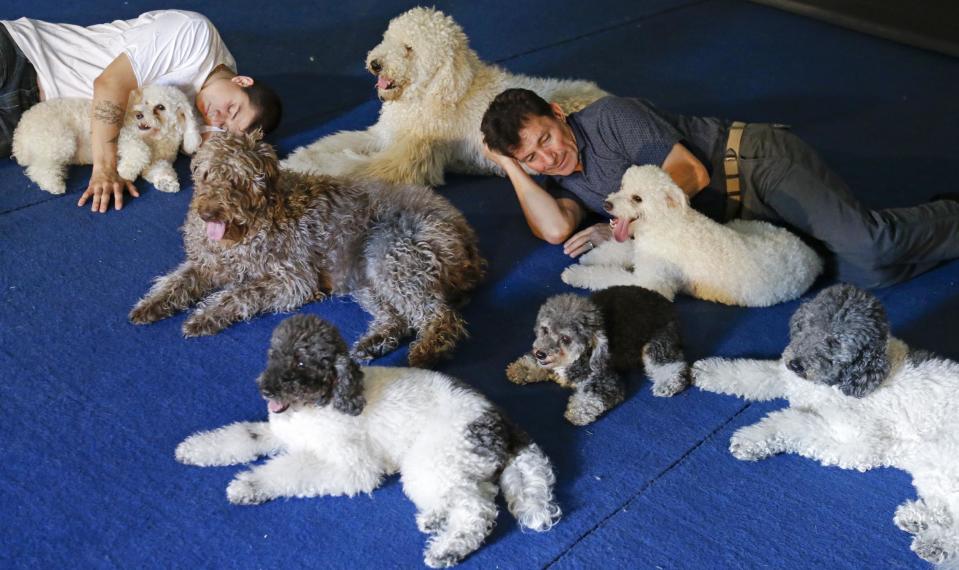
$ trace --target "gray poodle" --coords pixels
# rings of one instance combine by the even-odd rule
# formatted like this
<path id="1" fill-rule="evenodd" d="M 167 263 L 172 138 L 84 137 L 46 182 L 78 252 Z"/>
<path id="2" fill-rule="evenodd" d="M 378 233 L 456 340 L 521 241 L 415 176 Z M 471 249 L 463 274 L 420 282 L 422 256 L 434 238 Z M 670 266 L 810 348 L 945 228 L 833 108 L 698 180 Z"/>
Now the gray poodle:
<path id="1" fill-rule="evenodd" d="M 183 326 L 185 336 L 211 335 L 232 324 L 264 312 L 290 311 L 304 304 L 336 294 L 351 294 L 374 318 L 367 332 L 354 346 L 354 355 L 362 359 L 374 358 L 395 349 L 402 338 L 414 331 L 418 334 L 410 349 L 409 361 L 412 366 L 426 366 L 450 351 L 466 333 L 463 320 L 455 308 L 483 277 L 485 262 L 480 255 L 475 234 L 460 212 L 445 199 L 424 186 L 396 186 L 374 181 L 356 181 L 280 171 L 273 147 L 259 140 L 260 135 L 234 135 L 226 133 L 214 136 L 200 147 L 192 163 L 195 192 L 183 229 L 187 258 L 176 270 L 160 279 L 130 313 L 131 322 L 145 325 L 198 304 Z"/>
<path id="2" fill-rule="evenodd" d="M 672 303 L 658 293 L 637 286 L 616 286 L 594 293 L 588 299 L 569 293 L 551 297 L 540 307 L 534 330 L 536 336 L 532 351 L 507 366 L 507 378 L 514 383 L 521 384 L 550 380 L 573 390 L 565 414 L 566 419 L 576 425 L 587 425 L 623 400 L 626 389 L 618 372 L 643 367 L 653 382 L 653 393 L 658 396 L 671 396 L 683 390 L 689 383 L 688 369 L 681 348 L 678 323 Z"/>
<path id="3" fill-rule="evenodd" d="M 284 320 L 275 330 L 269 347 L 267 367 L 256 382 L 269 410 L 269 422 L 237 422 L 215 430 L 194 434 L 177 446 L 176 457 L 180 462 L 201 466 L 220 466 L 252 462 L 263 455 L 271 458 L 237 475 L 227 488 L 227 497 L 233 504 L 250 505 L 281 497 L 308 497 L 370 493 L 388 476 L 399 472 L 404 492 L 417 506 L 417 526 L 430 537 L 423 557 L 429 567 L 453 566 L 479 547 L 491 530 L 497 515 L 496 497 L 502 488 L 508 508 L 524 529 L 547 531 L 560 518 L 560 510 L 553 500 L 554 473 L 547 457 L 524 433 L 513 425 L 483 396 L 453 378 L 434 372 L 412 368 L 360 367 L 352 359 L 337 329 L 313 315 L 298 315 Z"/>
<path id="4" fill-rule="evenodd" d="M 911 474 L 920 499 L 907 501 L 898 508 L 893 522 L 914 536 L 911 549 L 928 562 L 959 564 L 959 415 L 955 414 L 959 396 L 959 364 L 921 350 L 913 350 L 891 335 L 884 308 L 876 297 L 854 286 L 842 284 L 827 288 L 797 310 L 790 322 L 790 341 L 779 361 L 708 359 L 693 365 L 694 383 L 703 390 L 736 395 L 752 400 L 787 399 L 791 407 L 770 413 L 757 424 L 741 428 L 731 437 L 730 450 L 739 460 L 760 460 L 782 452 L 796 453 L 830 465 L 863 471 L 877 467 L 897 467 Z"/>

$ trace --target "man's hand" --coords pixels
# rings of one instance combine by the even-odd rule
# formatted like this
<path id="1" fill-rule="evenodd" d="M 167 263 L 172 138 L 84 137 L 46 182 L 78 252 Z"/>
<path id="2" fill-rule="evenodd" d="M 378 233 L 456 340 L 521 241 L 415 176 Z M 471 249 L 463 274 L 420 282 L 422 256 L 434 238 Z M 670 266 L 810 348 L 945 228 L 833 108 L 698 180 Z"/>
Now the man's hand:
<path id="1" fill-rule="evenodd" d="M 514 165 L 519 166 L 518 162 L 515 158 L 501 154 L 492 150 L 484 143 L 483 148 L 485 157 L 505 171 L 507 170 L 507 166 Z"/>
<path id="2" fill-rule="evenodd" d="M 123 203 L 123 194 L 125 190 L 135 197 L 139 197 L 139 193 L 133 183 L 120 177 L 116 170 L 102 170 L 94 168 L 90 181 L 87 188 L 78 202 L 78 207 L 82 207 L 92 196 L 91 211 L 103 213 L 108 211 L 111 195 L 114 199 L 116 211 L 122 209 Z"/>
<path id="3" fill-rule="evenodd" d="M 594 249 L 604 242 L 608 241 L 612 236 L 612 229 L 608 223 L 598 223 L 578 232 L 569 238 L 564 244 L 564 253 L 573 258 L 576 258 Z"/>

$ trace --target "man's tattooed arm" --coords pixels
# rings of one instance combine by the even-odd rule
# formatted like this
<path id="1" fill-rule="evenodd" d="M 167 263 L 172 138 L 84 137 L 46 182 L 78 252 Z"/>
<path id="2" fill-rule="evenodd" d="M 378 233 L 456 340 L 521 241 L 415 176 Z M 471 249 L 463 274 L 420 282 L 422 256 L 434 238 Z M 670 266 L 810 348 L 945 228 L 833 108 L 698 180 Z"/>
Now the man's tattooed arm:
<path id="1" fill-rule="evenodd" d="M 123 119 L 124 111 L 120 106 L 110 101 L 97 101 L 94 108 L 93 113 L 95 119 L 108 124 L 115 125 L 120 125 Z"/>

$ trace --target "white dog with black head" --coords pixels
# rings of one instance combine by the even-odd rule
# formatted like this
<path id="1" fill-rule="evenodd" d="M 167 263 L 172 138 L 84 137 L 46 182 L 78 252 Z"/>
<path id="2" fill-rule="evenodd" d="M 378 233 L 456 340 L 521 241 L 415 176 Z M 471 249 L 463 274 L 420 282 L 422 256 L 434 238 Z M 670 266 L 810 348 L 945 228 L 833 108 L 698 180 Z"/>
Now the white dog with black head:
<path id="1" fill-rule="evenodd" d="M 959 414 L 959 363 L 919 350 L 913 350 L 891 335 L 883 305 L 873 295 L 847 284 L 832 286 L 799 308 L 790 321 L 790 342 L 779 361 L 712 359 L 700 361 L 693 366 L 693 383 L 703 390 L 735 395 L 751 400 L 787 399 L 791 407 L 770 413 L 761 422 L 737 430 L 730 441 L 730 450 L 737 459 L 756 461 L 787 451 L 846 469 L 867 470 L 878 467 L 895 467 L 911 473 L 919 498 L 900 504 L 893 519 L 898 527 L 914 536 L 911 550 L 927 561 L 959 566 Z"/>
<path id="2" fill-rule="evenodd" d="M 298 315 L 282 321 L 272 336 L 266 369 L 257 380 L 261 394 L 268 400 L 269 422 L 238 422 L 216 430 L 192 435 L 176 448 L 176 458 L 183 463 L 202 466 L 230 465 L 250 462 L 266 454 L 271 459 L 237 475 L 227 488 L 227 497 L 233 504 L 252 505 L 280 497 L 308 497 L 370 493 L 389 475 L 399 472 L 406 495 L 416 504 L 418 529 L 430 535 L 424 562 L 434 568 L 454 565 L 479 547 L 492 528 L 497 514 L 496 497 L 501 487 L 509 509 L 524 528 L 545 532 L 559 519 L 560 509 L 553 501 L 554 472 L 545 454 L 479 393 L 441 373 L 411 368 L 359 367 L 350 357 L 345 343 L 333 326 L 312 315 Z"/>
<path id="3" fill-rule="evenodd" d="M 562 274 L 563 281 L 575 287 L 599 290 L 618 285 L 636 285 L 657 291 L 672 301 L 679 291 L 704 300 L 731 305 L 762 307 L 795 299 L 808 289 L 822 270 L 822 261 L 814 251 L 789 231 L 761 221 L 733 220 L 723 226 L 693 209 L 681 188 L 660 168 L 648 165 L 631 167 L 625 173 L 620 190 L 608 196 L 604 207 L 613 217 L 613 238 L 581 257 L 579 264 L 568 267 Z"/>

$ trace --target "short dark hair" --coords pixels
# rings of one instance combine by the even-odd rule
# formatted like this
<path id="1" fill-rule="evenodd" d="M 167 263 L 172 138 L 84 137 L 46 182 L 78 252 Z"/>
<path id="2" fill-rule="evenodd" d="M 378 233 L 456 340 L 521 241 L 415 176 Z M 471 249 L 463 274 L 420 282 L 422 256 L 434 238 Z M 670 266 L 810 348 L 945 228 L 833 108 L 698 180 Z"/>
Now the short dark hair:
<path id="1" fill-rule="evenodd" d="M 252 107 L 256 109 L 257 113 L 256 117 L 246 130 L 250 133 L 259 127 L 267 134 L 275 130 L 280 123 L 282 116 L 282 103 L 276 92 L 265 84 L 256 80 L 252 85 L 244 87 Z"/>
<path id="2" fill-rule="evenodd" d="M 519 133 L 523 126 L 530 117 L 541 116 L 553 117 L 553 110 L 549 103 L 531 90 L 515 88 L 503 91 L 495 97 L 484 114 L 481 123 L 481 129 L 486 145 L 495 152 L 510 156 L 520 142 Z"/>

